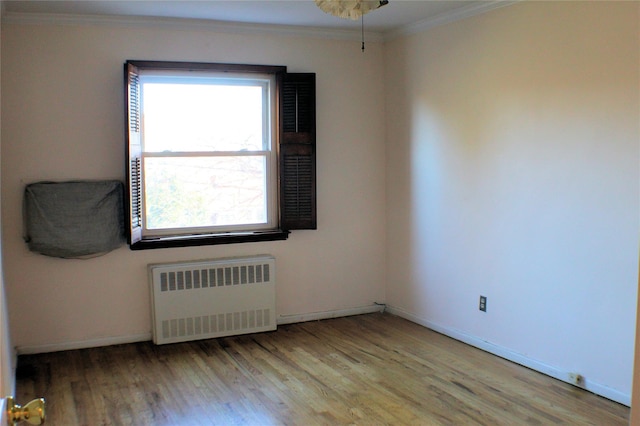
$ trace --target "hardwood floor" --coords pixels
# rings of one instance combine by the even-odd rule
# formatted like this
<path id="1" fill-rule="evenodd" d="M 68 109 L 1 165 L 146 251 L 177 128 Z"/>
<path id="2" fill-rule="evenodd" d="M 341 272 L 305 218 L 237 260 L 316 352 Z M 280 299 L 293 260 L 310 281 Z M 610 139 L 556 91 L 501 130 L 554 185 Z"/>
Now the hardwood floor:
<path id="1" fill-rule="evenodd" d="M 16 401 L 25 403 L 36 396 L 47 397 L 48 425 L 333 425 L 350 424 L 373 425 L 452 425 L 468 424 L 491 425 L 549 424 L 592 425 L 628 425 L 628 408 L 471 347 L 389 314 L 373 314 L 282 326 L 274 332 L 170 345 L 156 346 L 150 342 L 19 357 Z"/>

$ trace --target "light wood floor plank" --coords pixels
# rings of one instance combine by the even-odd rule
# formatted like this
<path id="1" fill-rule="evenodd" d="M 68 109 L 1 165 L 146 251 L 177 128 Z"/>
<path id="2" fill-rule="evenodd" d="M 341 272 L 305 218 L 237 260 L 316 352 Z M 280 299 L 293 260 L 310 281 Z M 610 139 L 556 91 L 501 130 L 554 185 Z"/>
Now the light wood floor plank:
<path id="1" fill-rule="evenodd" d="M 506 425 L 628 425 L 628 408 L 451 339 L 400 318 L 387 314 L 373 314 L 281 326 L 279 331 L 170 345 L 154 346 L 151 342 L 19 357 L 16 398 L 25 402 L 37 396 L 47 397 L 48 425 L 128 425 L 171 426 L 190 425 Z"/>

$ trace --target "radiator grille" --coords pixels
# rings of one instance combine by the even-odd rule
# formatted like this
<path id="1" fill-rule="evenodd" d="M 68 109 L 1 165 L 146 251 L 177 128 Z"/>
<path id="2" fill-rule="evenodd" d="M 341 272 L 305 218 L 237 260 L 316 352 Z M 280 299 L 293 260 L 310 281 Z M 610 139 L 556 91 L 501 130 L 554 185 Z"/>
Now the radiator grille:
<path id="1" fill-rule="evenodd" d="M 267 255 L 249 258 L 237 258 L 181 263 L 148 265 L 152 292 L 153 339 L 156 344 L 168 343 L 271 330 L 276 329 L 275 312 L 275 259 Z"/>
<path id="2" fill-rule="evenodd" d="M 265 327 L 271 324 L 271 309 L 258 309 L 239 312 L 217 314 L 183 318 L 166 320 L 162 320 L 162 339 L 189 337 L 195 337 L 212 333 L 238 334 L 244 330 Z"/>
<path id="3" fill-rule="evenodd" d="M 270 266 L 267 262 L 266 264 L 254 264 L 238 266 L 224 266 L 216 267 L 213 265 L 207 265 L 202 269 L 194 269 L 160 272 L 160 292 L 171 291 L 218 287 L 243 284 L 267 283 L 270 282 Z"/>

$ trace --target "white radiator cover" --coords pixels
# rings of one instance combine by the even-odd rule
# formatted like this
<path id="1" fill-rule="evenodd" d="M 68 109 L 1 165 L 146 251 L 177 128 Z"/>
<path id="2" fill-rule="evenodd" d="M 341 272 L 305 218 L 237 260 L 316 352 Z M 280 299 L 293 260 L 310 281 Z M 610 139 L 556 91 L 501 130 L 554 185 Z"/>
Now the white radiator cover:
<path id="1" fill-rule="evenodd" d="M 260 255 L 255 257 L 231 258 L 176 263 L 154 264 L 148 266 L 152 297 L 152 335 L 155 344 L 163 344 L 274 330 L 276 329 L 275 294 L 275 257 L 268 255 Z"/>

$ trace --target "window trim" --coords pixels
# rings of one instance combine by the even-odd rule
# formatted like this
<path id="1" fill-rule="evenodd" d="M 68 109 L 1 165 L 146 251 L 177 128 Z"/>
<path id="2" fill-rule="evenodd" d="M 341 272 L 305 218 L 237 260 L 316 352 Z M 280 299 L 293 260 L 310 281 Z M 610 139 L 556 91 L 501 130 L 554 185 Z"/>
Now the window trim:
<path id="1" fill-rule="evenodd" d="M 285 66 L 209 63 L 127 60 L 124 65 L 125 79 L 125 131 L 127 180 L 125 201 L 128 226 L 128 242 L 132 250 L 268 241 L 286 240 L 291 230 L 298 229 L 316 229 L 315 136 L 315 73 L 290 74 Z M 141 170 L 135 160 L 141 158 L 139 125 L 140 115 L 134 104 L 136 94 L 132 87 L 132 80 L 139 69 L 197 71 L 223 71 L 245 73 L 274 74 L 276 82 L 276 129 L 273 149 L 277 157 L 277 193 L 275 199 L 277 206 L 278 228 L 265 230 L 172 236 L 142 237 L 141 226 L 136 226 L 136 220 L 141 220 L 140 185 L 134 190 L 141 180 Z M 306 118 L 304 129 L 286 130 L 284 115 Z M 303 185 L 300 192 L 304 200 L 291 202 L 290 196 L 285 195 L 285 190 L 296 187 Z M 307 165 L 299 169 L 287 166 L 293 160 L 302 159 Z M 304 211 L 302 216 L 297 216 L 296 203 L 311 206 L 311 210 Z M 284 92 L 295 93 L 294 113 L 290 112 L 292 107 Z M 298 97 L 300 81 L 304 89 L 299 102 Z"/>
<path id="2" fill-rule="evenodd" d="M 276 230 L 244 232 L 232 232 L 213 234 L 199 234 L 176 236 L 150 237 L 146 237 L 135 243 L 130 245 L 131 250 L 141 250 L 180 247 L 188 247 L 227 244 L 286 240 L 291 232 L 287 230 L 275 229 Z"/>

